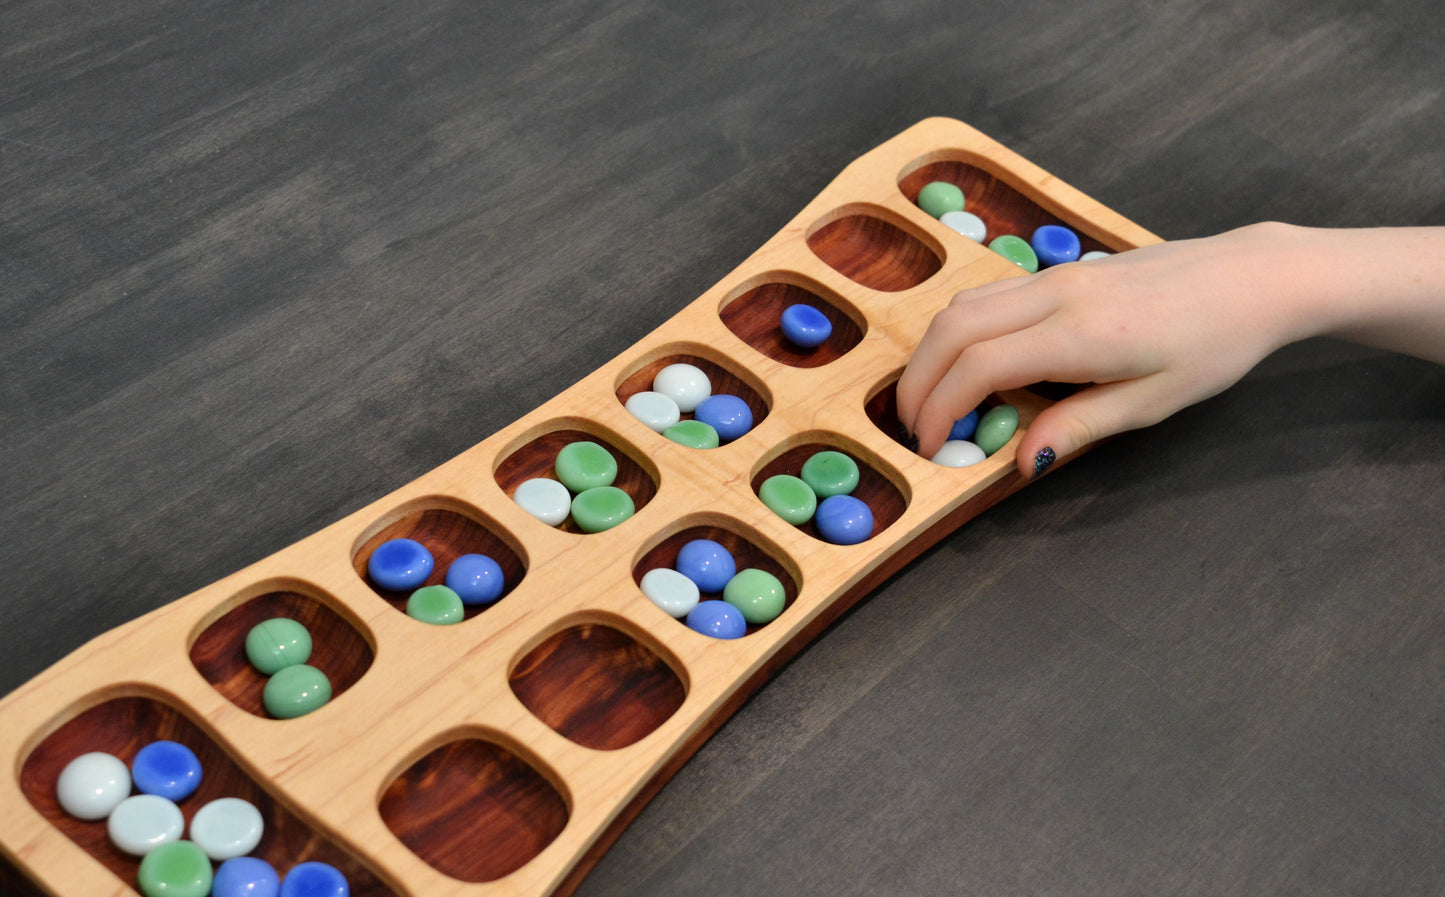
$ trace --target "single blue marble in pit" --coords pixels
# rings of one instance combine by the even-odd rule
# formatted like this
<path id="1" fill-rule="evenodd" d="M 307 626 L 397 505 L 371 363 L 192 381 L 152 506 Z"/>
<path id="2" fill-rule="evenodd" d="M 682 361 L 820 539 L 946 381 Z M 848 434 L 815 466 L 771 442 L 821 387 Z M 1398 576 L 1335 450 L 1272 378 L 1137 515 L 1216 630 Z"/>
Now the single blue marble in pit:
<path id="1" fill-rule="evenodd" d="M 954 422 L 947 439 L 951 441 L 970 439 L 976 430 L 979 419 L 979 412 L 975 410 Z"/>
<path id="2" fill-rule="evenodd" d="M 468 554 L 458 557 L 448 568 L 444 584 L 457 593 L 465 606 L 488 605 L 496 601 L 503 593 L 505 586 L 503 570 L 496 560 L 484 554 Z"/>
<path id="3" fill-rule="evenodd" d="M 275 869 L 264 860 L 249 855 L 225 860 L 217 870 L 212 883 L 211 897 L 277 897 L 280 890 L 280 879 Z"/>
<path id="4" fill-rule="evenodd" d="M 417 588 L 424 584 L 434 567 L 434 560 L 430 552 L 418 542 L 405 538 L 389 540 L 383 543 L 374 550 L 368 561 L 368 572 L 374 582 L 381 588 L 396 591 L 405 591 Z"/>
<path id="5" fill-rule="evenodd" d="M 200 784 L 202 776 L 202 766 L 195 753 L 185 745 L 172 741 L 157 741 L 146 745 L 137 754 L 133 761 L 131 773 L 133 783 L 141 793 L 154 795 L 178 802 L 194 793 Z"/>
<path id="6" fill-rule="evenodd" d="M 736 561 L 726 547 L 716 541 L 705 539 L 696 539 L 684 544 L 679 552 L 674 568 L 696 584 L 702 593 L 721 593 L 728 582 L 737 572 Z"/>
<path id="7" fill-rule="evenodd" d="M 694 414 L 694 418 L 713 427 L 722 443 L 730 442 L 746 434 L 752 428 L 753 418 L 751 410 L 745 401 L 736 396 L 727 394 L 714 394 L 698 404 Z"/>
<path id="8" fill-rule="evenodd" d="M 860 543 L 871 537 L 874 525 L 874 519 L 868 504 L 851 495 L 834 495 L 823 500 L 818 506 L 813 522 L 821 537 L 830 544 L 851 545 Z"/>
<path id="9" fill-rule="evenodd" d="M 1081 250 L 1080 240 L 1075 232 L 1066 227 L 1058 225 L 1044 225 L 1035 230 L 1030 243 L 1041 265 L 1050 266 L 1078 260 Z"/>
<path id="10" fill-rule="evenodd" d="M 746 634 L 747 623 L 740 610 L 724 600 L 710 599 L 699 603 L 686 617 L 686 625 L 695 631 L 714 638 L 723 639 L 736 639 Z"/>
<path id="11" fill-rule="evenodd" d="M 333 866 L 315 861 L 308 861 L 293 867 L 286 875 L 280 890 L 280 897 L 349 897 L 349 886 L 343 874 Z"/>
<path id="12" fill-rule="evenodd" d="M 781 327 L 786 338 L 800 348 L 814 348 L 826 342 L 832 331 L 832 324 L 824 314 L 815 307 L 804 304 L 794 304 L 785 309 L 781 316 Z"/>

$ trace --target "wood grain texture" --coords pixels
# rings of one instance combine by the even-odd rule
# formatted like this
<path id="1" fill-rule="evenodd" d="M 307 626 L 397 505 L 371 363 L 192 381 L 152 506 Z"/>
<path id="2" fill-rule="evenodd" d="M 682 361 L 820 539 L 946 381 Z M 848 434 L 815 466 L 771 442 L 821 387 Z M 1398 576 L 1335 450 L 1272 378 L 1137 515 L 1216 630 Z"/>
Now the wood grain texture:
<path id="1" fill-rule="evenodd" d="M 1434 6 L 1419 0 L 1376 6 L 1279 0 L 1149 6 L 1104 0 L 1090 4 L 854 3 L 739 6 L 711 11 L 673 4 L 421 5 L 13 3 L 0 10 L 8 89 L 0 113 L 0 336 L 2 690 L 7 693 L 94 636 L 272 553 L 395 488 L 517 419 L 624 349 L 745 258 L 850 160 L 909 123 L 939 112 L 963 119 L 1162 235 L 1186 238 L 1269 217 L 1320 225 L 1445 224 L 1440 180 L 1442 41 Z M 657 797 L 578 891 L 586 895 L 788 893 L 1427 893 L 1441 888 L 1440 643 L 1441 376 L 1431 366 L 1320 341 L 1282 351 L 1236 388 L 1149 431 L 1117 441 L 998 506 L 882 586 L 762 690 Z"/>

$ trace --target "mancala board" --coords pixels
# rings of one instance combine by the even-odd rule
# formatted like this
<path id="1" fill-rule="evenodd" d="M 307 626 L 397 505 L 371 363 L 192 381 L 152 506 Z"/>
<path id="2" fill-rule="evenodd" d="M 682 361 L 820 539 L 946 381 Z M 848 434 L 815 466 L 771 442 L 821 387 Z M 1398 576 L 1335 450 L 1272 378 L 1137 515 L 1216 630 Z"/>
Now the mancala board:
<path id="1" fill-rule="evenodd" d="M 730 274 L 647 337 L 535 411 L 408 485 L 264 560 L 97 638 L 0 701 L 0 754 L 14 774 L 0 783 L 0 882 L 18 891 L 60 895 L 135 894 L 139 861 L 110 845 L 104 822 L 73 819 L 58 806 L 55 784 L 64 765 L 83 752 L 106 751 L 129 763 L 143 745 L 164 738 L 191 746 L 205 767 L 201 789 L 180 804 L 187 818 L 214 797 L 242 797 L 260 808 L 266 831 L 255 852 L 282 872 L 307 859 L 341 868 L 354 895 L 556 895 L 569 893 L 653 794 L 759 685 L 852 604 L 944 535 L 1025 484 L 1014 466 L 1019 435 L 1051 400 L 1049 388 L 1015 390 L 989 399 L 1020 410 L 1020 433 L 981 464 L 947 469 L 900 445 L 893 386 L 931 318 L 958 290 L 1022 273 L 1015 264 L 945 227 L 915 204 L 920 188 L 935 179 L 954 182 L 993 236 L 1060 222 L 1081 234 L 1084 250 L 1124 251 L 1159 239 L 961 122 L 936 117 L 919 123 L 854 161 L 788 224 Z M 724 543 L 744 566 L 772 572 L 787 593 L 782 615 L 732 641 L 703 636 L 662 611 L 638 587 L 644 572 L 674 563 L 681 545 L 698 537 Z M 399 536 L 422 542 L 436 558 L 432 584 L 460 554 L 485 553 L 500 562 L 507 584 L 501 599 L 454 625 L 429 625 L 405 615 L 406 594 L 374 587 L 366 566 L 375 547 Z M 580 439 L 602 444 L 615 458 L 636 515 L 603 533 L 545 525 L 510 498 L 527 478 L 551 475 L 558 449 Z M 811 523 L 794 527 L 763 506 L 759 484 L 825 448 L 846 452 L 861 468 L 857 491 L 875 517 L 872 537 L 854 546 L 824 543 Z M 674 361 L 706 370 L 714 391 L 744 398 L 755 420 L 751 432 L 717 449 L 694 449 L 672 442 L 631 416 L 623 404 Z M 252 625 L 277 615 L 295 618 L 310 628 L 315 646 L 311 661 L 333 684 L 330 703 L 295 719 L 270 719 L 261 701 L 265 678 L 248 664 L 242 645 Z M 778 314 L 798 301 L 821 309 L 834 326 L 826 344 L 802 351 L 780 336 Z"/>

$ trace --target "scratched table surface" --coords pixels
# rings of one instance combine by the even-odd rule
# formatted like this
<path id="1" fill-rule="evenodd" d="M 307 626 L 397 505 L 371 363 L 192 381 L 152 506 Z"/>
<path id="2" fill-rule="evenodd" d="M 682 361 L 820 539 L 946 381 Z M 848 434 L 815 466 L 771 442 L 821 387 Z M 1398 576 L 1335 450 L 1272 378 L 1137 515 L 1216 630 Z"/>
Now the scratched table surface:
<path id="1" fill-rule="evenodd" d="M 1169 240 L 1204 235 L 1265 218 L 1322 226 L 1445 225 L 1445 33 L 1434 0 L 1177 0 L 737 3 L 498 2 L 15 1 L 0 7 L 0 689 L 6 693 L 95 636 L 279 549 L 456 455 L 612 358 L 728 272 L 792 216 L 851 159 L 931 114 L 959 118 Z M 1426 894 L 1445 890 L 1445 369 L 1328 340 L 1285 348 L 1226 393 L 1104 447 L 983 514 L 882 586 L 758 692 L 646 809 L 580 889 L 579 895 Z"/>

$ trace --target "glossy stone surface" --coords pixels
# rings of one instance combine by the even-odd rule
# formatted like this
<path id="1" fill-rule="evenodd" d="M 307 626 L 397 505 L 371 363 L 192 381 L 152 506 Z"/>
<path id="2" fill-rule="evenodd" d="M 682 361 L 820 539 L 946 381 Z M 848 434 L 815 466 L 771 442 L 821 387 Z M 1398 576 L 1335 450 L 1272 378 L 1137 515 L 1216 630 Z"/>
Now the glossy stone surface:
<path id="1" fill-rule="evenodd" d="M 1100 250 L 1093 250 L 1083 253 L 1080 257 L 1079 261 L 1088 261 L 1096 259 L 1107 258 L 1113 254 L 1109 252 Z"/>
<path id="2" fill-rule="evenodd" d="M 445 585 L 458 595 L 463 604 L 470 606 L 481 606 L 493 604 L 505 591 L 505 576 L 500 564 L 490 556 L 474 553 L 460 556 L 449 565 L 445 578 Z"/>
<path id="3" fill-rule="evenodd" d="M 718 433 L 713 427 L 703 421 L 694 419 L 682 421 L 666 429 L 663 433 L 665 437 L 674 442 L 691 448 L 702 449 L 708 449 L 717 448 L 721 443 Z"/>
<path id="4" fill-rule="evenodd" d="M 349 886 L 343 874 L 331 865 L 314 861 L 299 863 L 287 873 L 281 885 L 280 897 L 349 897 Z"/>
<path id="5" fill-rule="evenodd" d="M 571 491 L 575 493 L 602 486 L 612 486 L 618 472 L 618 465 L 614 456 L 603 446 L 593 441 L 578 441 L 563 447 L 558 453 L 555 460 L 556 478 Z"/>
<path id="6" fill-rule="evenodd" d="M 676 570 L 696 584 L 701 591 L 707 593 L 720 593 L 736 572 L 736 561 L 726 547 L 716 541 L 707 539 L 694 539 L 684 544 L 680 550 L 674 565 Z"/>
<path id="7" fill-rule="evenodd" d="M 747 623 L 740 610 L 727 602 L 716 598 L 700 602 L 686 617 L 686 625 L 692 630 L 711 637 L 721 639 L 735 639 L 746 635 Z"/>
<path id="8" fill-rule="evenodd" d="M 463 622 L 465 611 L 464 603 L 457 592 L 445 585 L 432 585 L 418 589 L 409 596 L 406 606 L 407 615 L 419 621 L 435 625 L 449 625 Z"/>
<path id="9" fill-rule="evenodd" d="M 917 202 L 921 209 L 936 219 L 948 212 L 963 211 L 965 207 L 965 198 L 961 189 L 953 183 L 936 181 L 924 186 L 919 192 Z"/>
<path id="10" fill-rule="evenodd" d="M 387 541 L 376 547 L 368 561 L 368 573 L 375 584 L 384 589 L 395 591 L 407 591 L 423 584 L 432 571 L 435 562 L 430 552 L 416 540 L 402 538 Z"/>
<path id="11" fill-rule="evenodd" d="M 586 490 L 575 497 L 572 502 L 571 511 L 574 522 L 586 533 L 598 533 L 614 527 L 628 519 L 636 512 L 633 500 L 625 491 L 613 486 L 604 486 Z"/>
<path id="12" fill-rule="evenodd" d="M 138 884 L 144 897 L 207 897 L 212 886 L 213 876 L 211 863 L 201 847 L 190 841 L 183 840 L 163 844 L 150 851 L 141 862 L 138 872 Z"/>
<path id="13" fill-rule="evenodd" d="M 172 800 L 152 794 L 141 794 L 126 798 L 111 813 L 107 819 L 107 833 L 112 843 L 120 850 L 131 855 L 143 856 L 162 844 L 180 840 L 184 830 L 184 815 Z"/>
<path id="14" fill-rule="evenodd" d="M 293 619 L 282 617 L 277 617 L 257 623 L 248 633 L 245 642 L 245 652 L 251 664 L 264 675 L 271 675 L 288 666 L 304 663 L 309 659 L 313 648 L 311 635 L 304 625 Z"/>
<path id="15" fill-rule="evenodd" d="M 258 809 L 248 801 L 233 797 L 224 797 L 211 801 L 197 810 L 190 823 L 189 838 L 212 860 L 222 861 L 247 854 L 258 845 L 264 831 L 263 819 Z"/>
<path id="16" fill-rule="evenodd" d="M 982 462 L 987 457 L 982 449 L 972 441 L 950 439 L 943 444 L 935 455 L 931 458 L 932 462 L 946 467 L 957 468 L 969 466 Z"/>
<path id="17" fill-rule="evenodd" d="M 728 394 L 715 394 L 700 402 L 695 411 L 695 420 L 710 426 L 715 432 L 721 444 L 731 442 L 741 437 L 751 430 L 753 425 L 753 416 L 750 407 L 739 397 Z"/>
<path id="18" fill-rule="evenodd" d="M 653 390 L 672 398 L 682 413 L 692 413 L 699 403 L 711 394 L 711 383 L 706 373 L 696 366 L 685 363 L 675 363 L 662 368 L 654 377 Z"/>
<path id="19" fill-rule="evenodd" d="M 989 410 L 982 416 L 972 441 L 987 455 L 991 455 L 1000 449 L 1012 438 L 1019 424 L 1019 413 L 1013 405 L 1000 405 Z"/>
<path id="20" fill-rule="evenodd" d="M 1029 243 L 1016 235 L 1007 234 L 998 237 L 988 244 L 989 249 L 1011 261 L 1030 273 L 1036 273 L 1038 269 L 1038 259 Z"/>
<path id="21" fill-rule="evenodd" d="M 871 537 L 874 525 L 874 520 L 871 510 L 866 503 L 850 495 L 834 495 L 825 499 L 819 504 L 814 520 L 814 524 L 823 540 L 833 544 L 850 545 L 861 543 Z"/>
<path id="22" fill-rule="evenodd" d="M 800 477 L 811 489 L 818 499 L 823 499 L 833 495 L 848 494 L 854 491 L 860 482 L 860 473 L 857 463 L 847 454 L 832 450 L 826 450 L 815 453 L 802 466 Z"/>
<path id="23" fill-rule="evenodd" d="M 797 347 L 810 349 L 822 345 L 832 335 L 832 324 L 823 312 L 810 305 L 804 304 L 795 304 L 785 308 L 780 317 L 780 326 L 786 339 Z"/>
<path id="24" fill-rule="evenodd" d="M 116 806 L 130 794 L 132 782 L 129 770 L 119 758 L 104 752 L 91 752 L 79 756 L 68 763 L 57 780 L 57 798 L 60 805 L 70 815 L 80 819 L 93 820 L 106 818 Z"/>
<path id="25" fill-rule="evenodd" d="M 263 703 L 270 715 L 278 719 L 292 719 L 312 712 L 323 706 L 330 700 L 332 691 L 330 683 L 325 674 L 317 668 L 304 664 L 286 668 L 271 676 L 263 689 Z"/>
<path id="26" fill-rule="evenodd" d="M 769 623 L 780 615 L 784 608 L 786 594 L 782 583 L 777 577 L 765 571 L 754 568 L 747 568 L 737 573 L 727 584 L 723 592 L 723 600 L 737 608 L 747 623 L 758 625 Z"/>
<path id="27" fill-rule="evenodd" d="M 943 214 L 939 219 L 941 224 L 977 243 L 983 243 L 987 235 L 987 230 L 985 222 L 975 214 L 964 211 L 951 211 Z"/>
<path id="28" fill-rule="evenodd" d="M 140 749 L 132 762 L 131 773 L 135 788 L 144 794 L 157 795 L 172 801 L 180 801 L 194 793 L 201 783 L 203 770 L 199 759 L 190 748 L 178 742 L 163 740 L 150 743 Z"/>
<path id="29" fill-rule="evenodd" d="M 976 430 L 980 415 L 976 409 L 953 423 L 947 440 L 967 440 L 971 438 Z"/>
<path id="30" fill-rule="evenodd" d="M 637 393 L 627 399 L 624 406 L 628 412 L 655 432 L 660 433 L 680 420 L 680 410 L 676 402 L 671 397 L 651 390 Z"/>
<path id="31" fill-rule="evenodd" d="M 771 476 L 761 484 L 758 494 L 765 505 L 785 520 L 795 525 L 800 525 L 812 518 L 817 506 L 817 497 L 807 483 L 797 476 L 785 474 Z"/>
<path id="32" fill-rule="evenodd" d="M 215 872 L 211 897 L 277 897 L 280 890 L 280 879 L 274 867 L 269 863 L 257 857 L 243 856 L 224 861 Z"/>
<path id="33" fill-rule="evenodd" d="M 648 571 L 642 577 L 639 584 L 641 591 L 658 607 L 675 618 L 683 618 L 699 603 L 700 595 L 699 588 L 695 582 L 677 570 L 659 567 Z"/>
<path id="34" fill-rule="evenodd" d="M 1036 229 L 1030 240 L 1030 244 L 1041 266 L 1051 266 L 1078 260 L 1081 252 L 1080 240 L 1077 234 L 1069 228 L 1059 225 L 1043 225 Z"/>
<path id="35" fill-rule="evenodd" d="M 513 500 L 524 510 L 544 523 L 553 526 L 558 526 L 566 520 L 572 503 L 572 495 L 562 483 L 549 478 L 540 477 L 527 480 L 519 485 L 513 495 Z"/>

